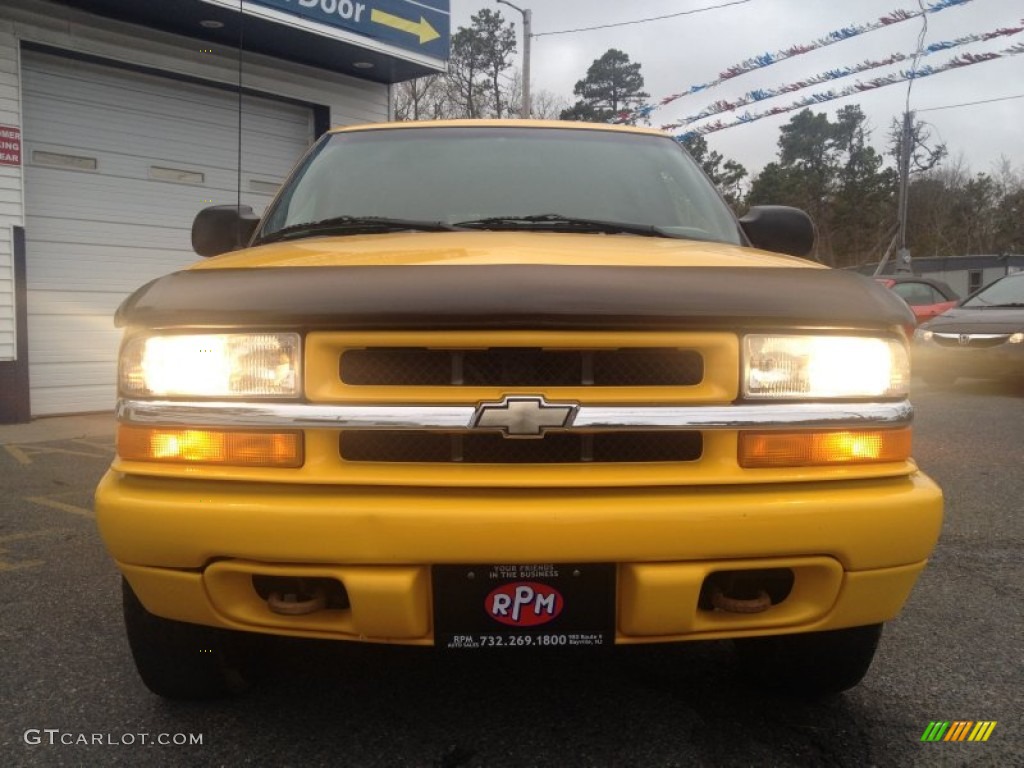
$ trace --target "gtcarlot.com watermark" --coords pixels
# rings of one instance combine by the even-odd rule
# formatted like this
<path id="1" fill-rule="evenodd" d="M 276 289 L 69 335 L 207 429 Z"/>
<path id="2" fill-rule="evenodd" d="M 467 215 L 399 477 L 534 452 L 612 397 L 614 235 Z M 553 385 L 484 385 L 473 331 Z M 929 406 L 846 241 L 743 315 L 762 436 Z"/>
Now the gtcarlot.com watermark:
<path id="1" fill-rule="evenodd" d="M 30 746 L 133 746 L 137 745 L 158 746 L 195 746 L 204 744 L 204 733 L 155 733 L 145 732 L 107 733 L 77 732 L 58 729 L 45 728 L 43 729 L 27 729 L 23 735 L 24 743 Z"/>

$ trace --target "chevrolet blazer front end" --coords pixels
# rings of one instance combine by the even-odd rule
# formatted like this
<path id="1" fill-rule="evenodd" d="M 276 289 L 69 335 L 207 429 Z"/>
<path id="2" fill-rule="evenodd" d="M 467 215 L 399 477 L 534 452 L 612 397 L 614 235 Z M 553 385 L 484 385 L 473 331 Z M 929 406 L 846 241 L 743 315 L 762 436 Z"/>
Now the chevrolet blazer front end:
<path id="1" fill-rule="evenodd" d="M 118 311 L 125 334 L 120 361 L 118 455 L 96 493 L 97 517 L 103 537 L 125 579 L 125 617 L 138 671 L 156 693 L 189 698 L 231 689 L 233 631 L 426 646 L 480 653 L 491 647 L 596 646 L 730 638 L 763 683 L 806 693 L 832 693 L 859 682 L 871 661 L 882 623 L 898 614 L 938 538 L 942 494 L 911 460 L 907 309 L 868 279 L 752 248 L 711 198 L 687 202 L 667 188 L 668 206 L 698 212 L 690 222 L 658 218 L 610 225 L 608 216 L 499 216 L 482 203 L 470 223 L 418 208 L 389 229 L 381 220 L 341 216 L 305 187 L 326 157 L 346 157 L 330 136 L 303 162 L 257 230 L 251 247 L 144 285 Z M 647 151 L 681 152 L 670 140 L 645 130 L 470 123 L 463 134 L 444 126 L 368 128 L 372 141 L 420 157 L 408 136 L 425 135 L 436 148 L 499 139 L 478 156 L 501 159 L 502 142 L 571 133 Z M 220 652 L 199 657 L 195 643 L 213 644 Z M 406 204 L 422 199 L 403 187 Z"/>

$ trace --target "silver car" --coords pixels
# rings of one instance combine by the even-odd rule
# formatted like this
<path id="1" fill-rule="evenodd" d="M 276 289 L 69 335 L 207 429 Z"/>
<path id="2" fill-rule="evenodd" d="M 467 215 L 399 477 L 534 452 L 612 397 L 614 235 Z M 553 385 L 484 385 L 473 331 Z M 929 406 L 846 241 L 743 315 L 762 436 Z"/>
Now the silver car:
<path id="1" fill-rule="evenodd" d="M 938 386 L 951 384 L 959 377 L 982 378 L 1024 378 L 1024 271 L 1000 278 L 969 297 L 953 308 L 918 327 L 914 337 L 914 368 L 930 384 Z"/>

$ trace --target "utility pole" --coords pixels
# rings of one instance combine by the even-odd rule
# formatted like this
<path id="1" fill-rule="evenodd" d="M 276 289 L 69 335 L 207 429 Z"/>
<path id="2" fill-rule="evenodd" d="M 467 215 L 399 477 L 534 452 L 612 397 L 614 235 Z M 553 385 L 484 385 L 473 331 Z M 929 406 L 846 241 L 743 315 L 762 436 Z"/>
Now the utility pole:
<path id="1" fill-rule="evenodd" d="M 912 61 L 911 74 L 908 80 L 900 141 L 900 151 L 898 163 L 899 179 L 898 202 L 897 235 L 893 242 L 900 242 L 897 258 L 896 272 L 913 273 L 911 255 L 906 243 L 910 170 L 910 163 L 914 148 L 914 112 L 910 110 L 911 92 L 918 70 L 919 63 L 924 51 L 924 43 L 928 28 L 928 23 L 922 0 L 918 0 L 921 10 L 922 25 L 917 42 L 917 50 Z M 880 274 L 884 269 L 892 244 L 885 257 L 879 264 L 875 274 Z"/>
<path id="2" fill-rule="evenodd" d="M 911 256 L 906 244 L 906 235 L 909 200 L 909 193 L 910 161 L 913 150 L 913 125 L 914 113 L 908 109 L 904 112 L 901 136 L 901 147 L 899 168 L 900 182 L 898 204 L 899 226 L 899 238 L 900 248 L 897 255 L 896 272 L 911 272 Z"/>
<path id="3" fill-rule="evenodd" d="M 898 175 L 899 179 L 898 192 L 897 231 L 883 257 L 879 262 L 874 274 L 878 275 L 883 273 L 894 245 L 899 244 L 896 259 L 896 272 L 912 272 L 910 251 L 906 246 L 906 233 L 908 213 L 908 194 L 910 170 L 910 161 L 913 150 L 913 125 L 914 113 L 907 109 L 903 115 L 902 129 L 900 135 L 898 163 Z"/>
<path id="4" fill-rule="evenodd" d="M 530 86 L 530 76 L 532 11 L 528 9 L 522 9 L 507 0 L 495 0 L 500 4 L 504 4 L 521 13 L 523 20 L 524 41 L 523 46 L 523 72 L 521 118 L 529 119 L 531 115 Z"/>

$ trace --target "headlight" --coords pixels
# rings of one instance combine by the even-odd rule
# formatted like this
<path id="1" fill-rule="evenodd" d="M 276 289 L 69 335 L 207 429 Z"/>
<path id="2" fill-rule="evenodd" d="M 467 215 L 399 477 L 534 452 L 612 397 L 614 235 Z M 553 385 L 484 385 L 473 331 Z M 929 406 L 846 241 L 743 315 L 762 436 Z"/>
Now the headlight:
<path id="1" fill-rule="evenodd" d="M 142 336 L 130 339 L 122 350 L 119 369 L 120 390 L 125 396 L 187 396 L 217 398 L 252 397 L 294 397 L 299 395 L 300 336 L 295 333 L 250 333 L 246 334 L 186 334 Z"/>
<path id="2" fill-rule="evenodd" d="M 895 339 L 872 337 L 831 336 L 748 335 L 744 340 L 745 355 L 743 385 L 743 396 L 760 399 L 807 399 L 889 397 L 907 396 L 909 389 L 910 370 L 906 346 Z"/>
<path id="3" fill-rule="evenodd" d="M 914 333 L 914 337 L 915 341 L 923 343 L 928 343 L 932 341 L 934 335 L 933 331 L 917 328 Z"/>
<path id="4" fill-rule="evenodd" d="M 1019 332 L 1011 335 L 1008 339 L 1008 343 L 1013 344 L 1019 344 L 1024 343 L 1024 333 Z"/>

